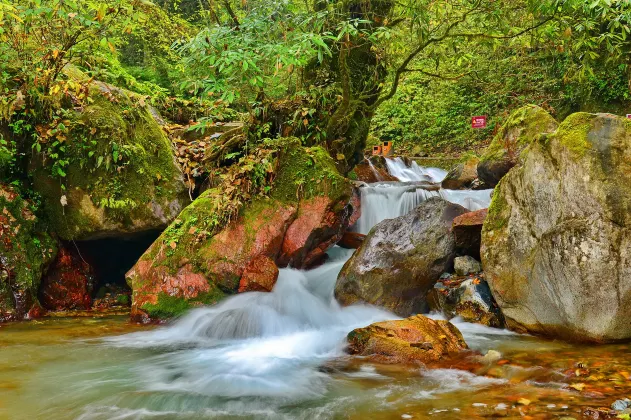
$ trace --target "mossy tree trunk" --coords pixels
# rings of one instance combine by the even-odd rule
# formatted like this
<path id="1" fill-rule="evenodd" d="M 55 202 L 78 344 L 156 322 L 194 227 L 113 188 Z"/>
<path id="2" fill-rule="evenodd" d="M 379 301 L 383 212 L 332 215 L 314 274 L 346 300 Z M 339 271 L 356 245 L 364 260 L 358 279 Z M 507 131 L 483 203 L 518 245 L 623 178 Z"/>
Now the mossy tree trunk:
<path id="1" fill-rule="evenodd" d="M 340 98 L 324 123 L 327 147 L 332 156 L 338 164 L 338 168 L 344 173 L 349 171 L 362 159 L 371 123 L 381 93 L 381 88 L 387 76 L 387 70 L 379 56 L 379 52 L 369 36 L 386 23 L 394 4 L 391 0 L 343 0 L 339 1 L 316 1 L 316 10 L 331 6 L 335 7 L 337 22 L 331 22 L 331 27 L 338 27 L 340 22 L 355 20 L 360 21 L 359 27 L 360 31 L 357 35 L 346 34 L 342 41 L 332 46 L 332 57 L 323 63 L 311 66 L 305 73 L 305 83 L 320 86 L 333 84 L 335 88 L 334 92 Z"/>

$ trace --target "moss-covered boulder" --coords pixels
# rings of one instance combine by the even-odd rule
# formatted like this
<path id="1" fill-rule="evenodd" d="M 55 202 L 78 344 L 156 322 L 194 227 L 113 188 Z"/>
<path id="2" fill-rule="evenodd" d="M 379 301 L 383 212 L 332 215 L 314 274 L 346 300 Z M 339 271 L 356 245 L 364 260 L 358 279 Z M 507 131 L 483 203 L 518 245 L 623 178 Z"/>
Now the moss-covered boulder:
<path id="1" fill-rule="evenodd" d="M 211 303 L 226 295 L 237 292 L 245 274 L 247 283 L 254 283 L 256 270 L 249 270 L 257 261 L 266 260 L 264 284 L 270 284 L 269 273 L 276 272 L 271 265 L 282 266 L 290 263 L 298 268 L 319 262 L 328 247 L 334 245 L 341 237 L 352 218 L 353 185 L 337 172 L 333 161 L 322 148 L 303 148 L 296 139 L 284 139 L 279 142 L 278 152 L 274 152 L 276 164 L 275 178 L 268 193 L 263 196 L 257 196 L 243 205 L 236 218 L 222 225 L 216 222 L 223 219 L 221 211 L 235 203 L 226 203 L 227 191 L 235 186 L 228 184 L 206 191 L 180 214 L 126 276 L 133 291 L 133 317 L 146 319 L 172 316 L 196 303 Z"/>
<path id="2" fill-rule="evenodd" d="M 455 255 L 455 242 L 451 229 L 453 219 L 468 211 L 463 207 L 435 197 L 424 202 L 407 215 L 397 218 L 383 221 L 373 228 L 360 247 L 342 269 L 337 280 L 335 295 L 339 302 L 344 305 L 364 302 L 384 307 L 400 316 L 407 316 L 418 313 L 427 313 L 429 308 L 426 299 L 426 295 L 443 273 L 452 269 Z"/>
<path id="3" fill-rule="evenodd" d="M 364 328 L 357 329 L 348 334 L 348 350 L 349 354 L 364 356 L 375 362 L 388 364 L 429 365 L 433 366 L 444 363 L 466 351 L 468 347 L 460 331 L 451 322 L 440 320 L 433 320 L 422 315 L 418 315 L 402 320 L 379 322 Z"/>
<path id="4" fill-rule="evenodd" d="M 521 152 L 534 140 L 541 135 L 553 132 L 557 129 L 558 123 L 550 114 L 540 107 L 533 105 L 529 105 L 519 109 L 512 114 L 496 135 L 482 157 L 477 168 L 478 177 L 486 185 L 494 187 L 518 161 Z"/>
<path id="5" fill-rule="evenodd" d="M 84 106 L 67 110 L 67 119 L 56 125 L 53 130 L 42 130 L 42 136 L 46 137 L 45 150 L 33 164 L 35 190 L 44 198 L 46 212 L 52 229 L 64 240 L 83 240 L 128 234 L 166 227 L 189 201 L 182 174 L 175 160 L 171 143 L 141 97 L 100 82 L 94 82 L 89 85 L 89 97 Z"/>
<path id="6" fill-rule="evenodd" d="M 57 244 L 50 235 L 46 233 L 43 227 L 32 211 L 28 202 L 24 200 L 11 188 L 0 184 L 0 322 L 10 320 L 18 320 L 27 317 L 30 311 L 39 307 L 37 299 L 37 292 L 43 272 L 54 258 L 57 252 Z"/>
<path id="7" fill-rule="evenodd" d="M 580 341 L 606 342 L 631 339 L 631 171 L 631 121 L 608 114 L 593 114 L 577 113 L 569 116 L 553 134 L 538 138 L 522 156 L 523 163 L 503 178 L 496 190 L 483 228 L 481 256 L 487 279 L 510 327 L 517 330 Z"/>

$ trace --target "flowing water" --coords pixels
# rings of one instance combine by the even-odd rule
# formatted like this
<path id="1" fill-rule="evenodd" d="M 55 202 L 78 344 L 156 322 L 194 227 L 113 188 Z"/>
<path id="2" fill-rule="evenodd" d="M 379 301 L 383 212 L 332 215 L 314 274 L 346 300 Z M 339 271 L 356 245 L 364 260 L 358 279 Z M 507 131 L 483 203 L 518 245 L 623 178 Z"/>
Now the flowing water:
<path id="1" fill-rule="evenodd" d="M 127 317 L 65 318 L 0 325 L 0 419 L 393 419 L 410 418 L 471 419 L 497 416 L 541 418 L 578 417 L 585 406 L 609 405 L 616 398 L 629 395 L 630 346 L 583 347 L 547 341 L 456 321 L 469 346 L 483 354 L 494 349 L 502 355 L 474 369 L 407 369 L 375 365 L 361 359 L 344 355 L 345 335 L 353 329 L 395 316 L 372 306 L 339 307 L 333 296 L 336 276 L 352 252 L 335 247 L 329 251 L 329 261 L 320 267 L 306 272 L 284 268 L 272 293 L 245 293 L 227 299 L 216 306 L 197 309 L 163 327 L 139 327 L 127 323 Z M 409 208 L 403 206 L 378 218 L 394 217 Z M 409 188 L 401 185 L 382 188 Z"/>

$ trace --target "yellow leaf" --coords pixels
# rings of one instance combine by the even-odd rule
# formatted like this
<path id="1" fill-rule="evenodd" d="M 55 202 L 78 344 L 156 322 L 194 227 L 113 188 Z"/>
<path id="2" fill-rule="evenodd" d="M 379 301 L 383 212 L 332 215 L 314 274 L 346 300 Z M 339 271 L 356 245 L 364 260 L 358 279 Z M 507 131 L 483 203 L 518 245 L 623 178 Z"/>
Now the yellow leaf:
<path id="1" fill-rule="evenodd" d="M 59 53 L 59 52 L 56 48 L 55 50 L 53 50 L 52 54 L 53 58 L 57 59 L 56 58 L 58 57 Z"/>
<path id="2" fill-rule="evenodd" d="M 517 404 L 526 406 L 530 405 L 531 401 L 525 398 L 520 398 L 517 402 Z"/>
<path id="3" fill-rule="evenodd" d="M 586 385 L 583 383 L 576 383 L 578 384 L 574 384 L 570 385 L 570 388 L 572 388 L 580 392 L 581 391 L 585 388 Z"/>
<path id="4" fill-rule="evenodd" d="M 337 154 L 336 159 L 337 157 L 337 160 L 341 161 L 345 160 L 345 158 L 344 154 L 343 154 L 339 153 L 341 154 Z"/>

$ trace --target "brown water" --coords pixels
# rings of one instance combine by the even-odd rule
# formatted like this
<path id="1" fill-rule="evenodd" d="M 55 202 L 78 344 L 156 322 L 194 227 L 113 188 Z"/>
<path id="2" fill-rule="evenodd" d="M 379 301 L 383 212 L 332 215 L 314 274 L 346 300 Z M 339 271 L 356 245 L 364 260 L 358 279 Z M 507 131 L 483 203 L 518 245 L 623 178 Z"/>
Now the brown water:
<path id="1" fill-rule="evenodd" d="M 607 407 L 618 398 L 631 397 L 631 361 L 629 345 L 595 346 L 578 346 L 503 333 L 465 324 L 459 324 L 471 346 L 483 352 L 493 349 L 503 353 L 500 359 L 473 373 L 451 369 L 405 371 L 337 357 L 316 359 L 303 373 L 305 362 L 292 353 L 273 357 L 283 359 L 283 365 L 259 361 L 260 353 L 271 344 L 248 341 L 246 347 L 186 343 L 167 347 L 156 343 L 138 346 L 138 338 L 166 331 L 163 327 L 153 330 L 128 324 L 125 316 L 102 318 L 67 318 L 1 325 L 0 333 L 0 419 L 200 419 L 204 418 L 395 419 L 407 418 L 478 419 L 493 417 L 537 419 L 560 418 L 579 418 L 586 407 Z M 255 392 L 250 388 L 241 396 L 225 389 L 213 389 L 220 377 L 235 373 L 235 366 L 244 366 L 246 384 L 265 378 Z M 273 343 L 274 351 L 291 349 L 295 344 L 281 340 Z M 239 390 L 243 374 L 239 374 L 220 384 L 233 383 Z M 292 396 L 291 387 L 301 391 Z M 107 340 L 123 334 L 123 339 Z"/>

